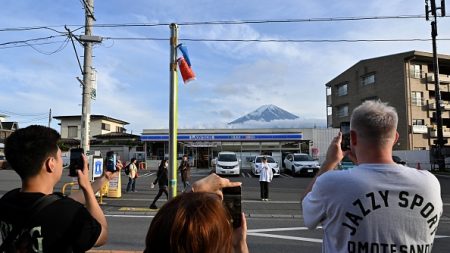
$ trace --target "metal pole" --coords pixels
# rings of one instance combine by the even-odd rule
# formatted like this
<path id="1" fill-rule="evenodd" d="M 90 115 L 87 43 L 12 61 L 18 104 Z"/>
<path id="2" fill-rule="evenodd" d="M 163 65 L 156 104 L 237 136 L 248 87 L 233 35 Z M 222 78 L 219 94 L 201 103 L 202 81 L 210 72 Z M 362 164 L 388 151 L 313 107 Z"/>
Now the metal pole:
<path id="1" fill-rule="evenodd" d="M 83 76 L 83 80 L 82 105 L 81 128 L 81 146 L 85 152 L 89 151 L 90 147 L 89 139 L 90 125 L 91 103 L 91 94 L 92 86 L 91 82 L 92 48 L 92 42 L 84 41 L 84 55 Z M 85 0 L 85 36 L 92 36 L 92 29 L 94 21 L 93 12 L 93 8 L 94 0 Z"/>
<path id="2" fill-rule="evenodd" d="M 49 110 L 48 126 L 50 129 L 51 121 L 51 107 Z"/>
<path id="3" fill-rule="evenodd" d="M 176 49 L 178 42 L 178 25 L 174 23 L 170 24 L 171 31 L 170 46 L 170 83 L 169 124 L 169 199 L 174 198 L 177 194 L 177 151 L 178 117 L 178 96 L 177 63 L 177 49 Z"/>
<path id="4" fill-rule="evenodd" d="M 435 0 L 431 0 L 431 8 L 432 8 L 431 12 L 434 20 L 431 23 L 431 30 L 433 53 L 433 62 L 435 85 L 435 89 L 436 111 L 437 137 L 436 147 L 437 149 L 437 158 L 438 162 L 439 170 L 445 170 L 445 160 L 443 154 L 444 146 L 445 142 L 443 138 L 443 132 L 442 109 L 442 103 L 439 82 L 439 66 L 437 53 L 437 49 L 436 38 L 438 34 L 437 31 L 437 16 Z"/>

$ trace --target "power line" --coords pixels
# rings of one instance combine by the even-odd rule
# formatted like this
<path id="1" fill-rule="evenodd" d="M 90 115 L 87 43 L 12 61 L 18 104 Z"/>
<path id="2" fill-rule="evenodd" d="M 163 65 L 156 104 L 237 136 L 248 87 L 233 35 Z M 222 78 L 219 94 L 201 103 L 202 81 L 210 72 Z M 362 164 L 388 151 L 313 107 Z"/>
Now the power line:
<path id="1" fill-rule="evenodd" d="M 424 38 L 409 38 L 403 39 L 399 38 L 395 39 L 206 39 L 198 38 L 200 39 L 190 38 L 180 38 L 181 41 L 202 42 L 252 42 L 273 43 L 271 42 L 280 43 L 340 43 L 373 42 L 404 42 L 429 41 L 432 39 Z M 105 40 L 131 40 L 164 41 L 168 41 L 170 38 L 161 38 L 139 37 L 104 37 Z M 450 38 L 441 38 L 442 41 L 450 40 Z"/>
<path id="2" fill-rule="evenodd" d="M 3 110 L 0 110 L 0 113 L 8 114 L 11 115 L 27 117 L 34 117 L 38 116 L 47 115 L 47 112 L 45 113 L 28 114 L 24 113 L 20 113 Z"/>
<path id="3" fill-rule="evenodd" d="M 7 42 L 3 43 L 0 43 L 0 46 L 8 45 L 13 44 L 21 44 L 19 43 L 25 44 L 29 42 L 31 42 L 43 40 L 48 40 L 54 38 L 65 36 L 66 36 L 65 34 L 63 35 L 50 36 L 44 37 L 36 38 L 24 40 L 16 41 Z"/>

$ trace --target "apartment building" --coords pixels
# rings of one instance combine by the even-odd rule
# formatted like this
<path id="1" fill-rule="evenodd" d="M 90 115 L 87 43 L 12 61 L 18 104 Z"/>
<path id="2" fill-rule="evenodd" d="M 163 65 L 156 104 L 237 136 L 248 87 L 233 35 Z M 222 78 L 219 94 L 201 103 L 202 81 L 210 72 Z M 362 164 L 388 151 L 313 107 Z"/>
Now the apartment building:
<path id="1" fill-rule="evenodd" d="M 340 74 L 326 84 L 327 94 L 327 126 L 338 128 L 342 123 L 349 122 L 352 110 L 366 100 L 381 100 L 396 108 L 399 116 L 398 130 L 400 137 L 398 142 L 394 149 L 401 150 L 429 150 L 437 136 L 435 90 L 435 85 L 432 53 L 416 51 L 410 51 L 397 54 L 362 60 Z M 441 97 L 444 102 L 442 106 L 443 134 L 445 141 L 450 137 L 450 55 L 438 55 L 439 61 L 439 77 Z"/>

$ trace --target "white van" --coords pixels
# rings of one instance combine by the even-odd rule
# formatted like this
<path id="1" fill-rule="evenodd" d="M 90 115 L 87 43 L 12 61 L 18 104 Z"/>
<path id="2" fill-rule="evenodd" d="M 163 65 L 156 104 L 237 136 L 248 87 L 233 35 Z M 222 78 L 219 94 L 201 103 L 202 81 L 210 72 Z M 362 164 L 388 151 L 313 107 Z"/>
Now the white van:
<path id="1" fill-rule="evenodd" d="M 221 175 L 240 175 L 240 171 L 239 160 L 237 157 L 236 153 L 232 152 L 219 152 L 218 157 L 217 157 L 215 162 L 216 174 Z"/>

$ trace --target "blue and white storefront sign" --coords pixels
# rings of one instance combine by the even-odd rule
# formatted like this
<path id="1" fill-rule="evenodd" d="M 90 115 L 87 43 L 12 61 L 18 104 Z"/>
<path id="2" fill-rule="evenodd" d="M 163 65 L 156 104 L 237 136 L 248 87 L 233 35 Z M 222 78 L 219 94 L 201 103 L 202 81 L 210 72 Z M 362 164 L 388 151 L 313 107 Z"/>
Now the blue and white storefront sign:
<path id="1" fill-rule="evenodd" d="M 277 134 L 271 133 L 273 134 L 178 134 L 178 140 L 181 141 L 268 141 L 299 140 L 303 139 L 303 133 L 289 133 L 285 134 L 283 133 Z M 169 141 L 169 134 L 145 134 L 141 136 L 141 141 Z"/>

